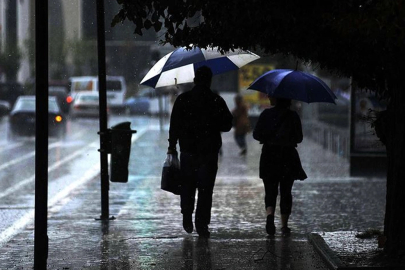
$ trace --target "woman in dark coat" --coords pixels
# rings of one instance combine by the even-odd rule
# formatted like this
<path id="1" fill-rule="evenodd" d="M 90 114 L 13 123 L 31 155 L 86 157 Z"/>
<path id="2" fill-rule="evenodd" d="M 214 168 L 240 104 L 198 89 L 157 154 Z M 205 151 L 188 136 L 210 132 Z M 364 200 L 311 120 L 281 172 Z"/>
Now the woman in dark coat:
<path id="1" fill-rule="evenodd" d="M 298 143 L 302 142 L 303 138 L 301 122 L 298 114 L 294 111 L 290 110 L 291 100 L 287 99 L 275 98 L 269 97 L 272 107 L 263 111 L 260 116 L 253 133 L 253 137 L 263 145 L 260 161 L 260 177 L 263 181 L 265 189 L 265 204 L 267 216 L 266 221 L 266 230 L 269 235 L 275 235 L 274 217 L 279 185 L 280 187 L 280 195 L 281 231 L 283 235 L 288 235 L 291 231 L 288 225 L 288 220 L 291 213 L 292 203 L 292 196 L 291 191 L 295 179 L 303 180 L 307 178 L 306 174 L 302 168 L 300 159 L 296 148 Z"/>

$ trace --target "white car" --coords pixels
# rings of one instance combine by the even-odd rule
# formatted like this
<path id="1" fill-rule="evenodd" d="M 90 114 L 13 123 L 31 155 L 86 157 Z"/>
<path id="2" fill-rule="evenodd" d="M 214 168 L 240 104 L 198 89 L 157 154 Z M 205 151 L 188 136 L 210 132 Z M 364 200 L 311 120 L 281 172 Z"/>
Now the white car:
<path id="1" fill-rule="evenodd" d="M 99 117 L 99 94 L 96 92 L 80 92 L 75 95 L 72 104 L 70 114 L 71 119 L 72 118 L 85 117 Z M 107 114 L 108 112 L 108 107 L 107 109 Z"/>
<path id="2" fill-rule="evenodd" d="M 106 89 L 109 109 L 113 110 L 113 109 L 118 111 L 125 108 L 125 104 L 124 103 L 127 90 L 125 79 L 123 76 L 106 76 Z M 81 76 L 79 77 L 73 77 L 69 78 L 69 91 L 73 99 L 78 93 L 85 92 L 93 92 L 98 93 L 99 84 L 97 76 Z"/>

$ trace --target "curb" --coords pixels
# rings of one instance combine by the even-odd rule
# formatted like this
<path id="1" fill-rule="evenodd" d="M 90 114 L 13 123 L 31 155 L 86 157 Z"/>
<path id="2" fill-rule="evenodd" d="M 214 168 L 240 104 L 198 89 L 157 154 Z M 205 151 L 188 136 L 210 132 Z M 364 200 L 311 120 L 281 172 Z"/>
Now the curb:
<path id="1" fill-rule="evenodd" d="M 325 262 L 330 269 L 332 270 L 343 269 L 347 269 L 347 268 L 344 264 L 338 257 L 329 247 L 323 238 L 317 233 L 312 233 L 308 234 L 308 241 L 314 246 L 314 247 L 317 252 Z"/>
<path id="2" fill-rule="evenodd" d="M 308 236 L 308 241 L 312 244 L 316 251 L 321 257 L 329 268 L 332 270 L 358 270 L 362 269 L 379 270 L 399 270 L 404 268 L 390 266 L 384 267 L 362 266 L 346 266 L 338 257 L 334 251 L 330 249 L 330 248 L 322 237 L 317 233 L 309 233 Z"/>

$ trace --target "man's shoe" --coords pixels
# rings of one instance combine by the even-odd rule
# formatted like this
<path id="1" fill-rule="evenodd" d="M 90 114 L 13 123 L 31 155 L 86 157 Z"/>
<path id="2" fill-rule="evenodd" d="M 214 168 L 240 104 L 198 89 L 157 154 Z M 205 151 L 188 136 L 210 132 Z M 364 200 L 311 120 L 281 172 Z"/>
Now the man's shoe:
<path id="1" fill-rule="evenodd" d="M 282 236 L 289 236 L 291 233 L 291 229 L 287 227 L 283 227 L 281 228 Z"/>
<path id="2" fill-rule="evenodd" d="M 184 230 L 188 233 L 192 233 L 193 231 L 192 215 L 190 214 L 183 214 L 183 226 Z"/>
<path id="3" fill-rule="evenodd" d="M 196 230 L 200 238 L 208 238 L 210 237 L 210 233 L 208 229 L 208 225 L 201 225 L 196 219 Z"/>
<path id="4" fill-rule="evenodd" d="M 272 235 L 276 234 L 275 233 L 274 216 L 275 215 L 267 215 L 266 224 L 266 230 L 267 234 Z"/>
<path id="5" fill-rule="evenodd" d="M 198 233 L 200 238 L 208 238 L 210 237 L 210 233 L 208 229 L 197 229 L 197 233 Z"/>

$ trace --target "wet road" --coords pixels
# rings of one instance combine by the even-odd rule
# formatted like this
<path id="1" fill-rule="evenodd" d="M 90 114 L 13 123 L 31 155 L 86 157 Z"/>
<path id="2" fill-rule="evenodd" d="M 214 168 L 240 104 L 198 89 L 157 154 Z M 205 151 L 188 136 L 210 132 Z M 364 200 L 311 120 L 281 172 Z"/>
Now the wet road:
<path id="1" fill-rule="evenodd" d="M 296 181 L 293 190 L 293 211 L 290 221 L 290 225 L 296 236 L 305 239 L 307 233 L 314 232 L 346 230 L 363 230 L 382 227 L 385 207 L 385 178 L 375 178 L 350 177 L 348 160 L 326 151 L 309 140 L 298 147 L 303 164 L 309 178 L 304 181 Z M 213 207 L 211 228 L 219 233 L 225 229 L 228 235 L 234 229 L 236 234 L 247 236 L 255 237 L 263 235 L 264 209 L 264 191 L 262 182 L 258 177 L 259 162 L 261 146 L 249 136 L 249 151 L 247 157 L 240 157 L 231 133 L 223 133 L 223 155 L 220 159 L 218 175 L 214 192 Z M 147 184 L 151 189 L 159 186 L 161 168 L 167 145 L 167 133 L 149 132 L 138 143 L 138 153 L 131 157 L 130 173 L 137 178 L 134 190 L 144 189 Z M 172 204 L 174 208 L 178 208 L 178 201 L 173 200 Z M 159 147 L 148 140 L 160 142 Z M 143 195 L 152 197 L 149 193 L 153 190 L 149 190 Z"/>
<path id="2" fill-rule="evenodd" d="M 112 183 L 110 187 L 110 213 L 117 219 L 105 225 L 93 220 L 100 215 L 99 183 L 97 177 L 83 184 L 81 189 L 72 189 L 64 199 L 58 201 L 50 208 L 49 223 L 50 238 L 49 269 L 136 269 L 267 269 L 266 265 L 276 265 L 273 269 L 327 269 L 319 266 L 319 258 L 315 258 L 313 253 L 309 253 L 305 236 L 311 232 L 325 232 L 345 230 L 356 231 L 382 227 L 385 201 L 385 178 L 350 178 L 347 160 L 324 150 L 307 139 L 298 149 L 309 179 L 295 183 L 293 190 L 294 204 L 290 224 L 293 233 L 291 239 L 283 239 L 277 230 L 275 239 L 267 239 L 265 231 L 264 191 L 262 183 L 258 176 L 260 145 L 249 136 L 248 141 L 249 148 L 247 157 L 240 157 L 231 133 L 223 133 L 223 155 L 220 159 L 218 175 L 214 195 L 211 228 L 212 236 L 208 243 L 201 243 L 194 232 L 191 236 L 183 232 L 178 197 L 160 190 L 160 174 L 167 147 L 167 130 L 160 131 L 157 124 L 139 121 L 139 125 L 133 123 L 131 128 L 139 130 L 132 146 L 130 164 L 130 178 L 128 184 Z M 27 267 L 32 266 L 32 254 L 24 247 L 32 241 L 32 224 L 20 229 L 19 234 L 1 248 L 0 265 Z M 78 175 L 68 175 L 69 179 L 80 179 Z M 280 227 L 277 208 L 276 227 Z M 314 266 L 298 265 L 304 262 Z M 305 256 L 310 257 L 309 261 L 305 261 Z"/>
<path id="3" fill-rule="evenodd" d="M 0 233 L 0 243 L 7 241 L 16 231 L 30 222 L 33 217 L 35 195 L 35 137 L 17 137 L 11 141 L 7 141 L 7 116 L 0 120 Z M 84 183 L 94 178 L 99 172 L 99 137 L 97 133 L 99 129 L 98 119 L 77 119 L 73 121 L 69 120 L 67 126 L 67 133 L 64 139 L 49 138 L 48 186 L 48 198 L 50 207 L 71 191 L 73 187 Z M 139 118 L 127 116 L 112 115 L 109 122 L 109 126 L 125 121 L 131 121 L 133 125 L 141 126 L 154 120 L 147 118 Z"/>

